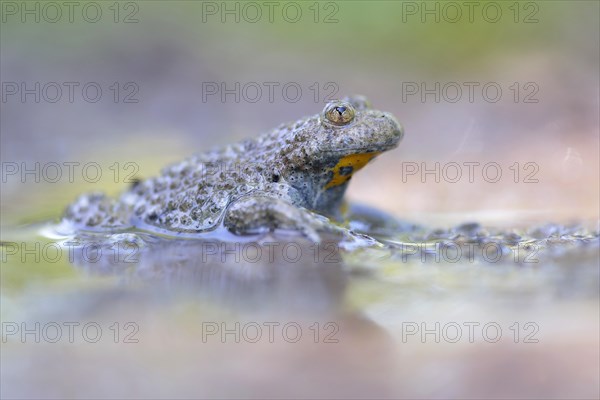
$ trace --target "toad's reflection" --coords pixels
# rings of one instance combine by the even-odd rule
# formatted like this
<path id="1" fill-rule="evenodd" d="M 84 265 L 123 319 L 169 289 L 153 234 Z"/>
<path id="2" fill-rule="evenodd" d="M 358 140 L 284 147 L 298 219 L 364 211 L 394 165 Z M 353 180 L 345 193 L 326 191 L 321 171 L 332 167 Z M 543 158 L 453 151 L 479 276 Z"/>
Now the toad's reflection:
<path id="1" fill-rule="evenodd" d="M 118 275 L 128 284 L 142 284 L 171 291 L 187 290 L 208 300 L 241 307 L 282 308 L 289 311 L 334 311 L 341 305 L 346 287 L 347 274 L 343 267 L 340 251 L 336 240 L 326 240 L 320 243 L 314 243 L 302 238 L 282 240 L 268 235 L 255 241 L 228 242 L 216 240 L 170 240 L 154 237 L 144 237 L 131 234 L 127 240 L 94 241 L 93 245 L 73 246 L 72 259 L 75 265 L 94 275 Z"/>

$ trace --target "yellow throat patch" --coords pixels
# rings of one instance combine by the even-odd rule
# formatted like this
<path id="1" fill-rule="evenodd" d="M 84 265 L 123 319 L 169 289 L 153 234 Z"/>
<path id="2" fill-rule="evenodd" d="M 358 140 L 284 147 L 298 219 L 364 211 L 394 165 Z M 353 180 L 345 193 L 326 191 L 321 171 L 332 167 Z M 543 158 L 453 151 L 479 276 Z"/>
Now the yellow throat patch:
<path id="1" fill-rule="evenodd" d="M 379 152 L 373 152 L 371 153 L 355 154 L 343 157 L 338 162 L 331 170 L 333 173 L 333 177 L 325 187 L 325 189 L 341 185 L 349 180 L 353 173 L 364 167 L 370 160 L 381 153 Z"/>

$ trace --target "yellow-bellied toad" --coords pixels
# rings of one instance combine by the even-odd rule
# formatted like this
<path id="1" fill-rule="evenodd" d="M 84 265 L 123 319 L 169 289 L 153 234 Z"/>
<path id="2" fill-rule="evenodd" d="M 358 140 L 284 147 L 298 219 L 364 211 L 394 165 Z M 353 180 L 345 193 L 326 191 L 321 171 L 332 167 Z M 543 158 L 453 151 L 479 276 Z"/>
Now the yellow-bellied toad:
<path id="1" fill-rule="evenodd" d="M 277 228 L 299 230 L 310 234 L 321 229 L 328 222 L 318 214 L 336 216 L 352 174 L 380 153 L 396 147 L 403 135 L 403 129 L 391 114 L 371 109 L 364 97 L 356 96 L 327 104 L 322 113 L 283 125 L 257 138 L 228 146 L 222 149 L 196 155 L 163 170 L 160 176 L 141 181 L 133 186 L 116 200 L 101 194 L 84 195 L 66 209 L 64 219 L 78 229 L 89 230 L 115 231 L 134 227 L 176 234 L 183 233 L 203 233 L 222 225 L 236 234 L 254 233 Z"/>

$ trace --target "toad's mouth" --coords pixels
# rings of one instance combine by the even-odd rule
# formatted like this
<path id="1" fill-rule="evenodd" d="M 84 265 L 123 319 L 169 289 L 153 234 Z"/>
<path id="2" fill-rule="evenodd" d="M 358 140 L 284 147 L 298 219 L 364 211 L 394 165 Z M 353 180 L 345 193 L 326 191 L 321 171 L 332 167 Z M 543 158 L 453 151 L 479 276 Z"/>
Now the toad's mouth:
<path id="1" fill-rule="evenodd" d="M 339 159 L 336 165 L 330 170 L 333 174 L 332 178 L 324 188 L 327 189 L 341 185 L 347 182 L 355 172 L 361 169 L 371 160 L 383 151 L 378 151 L 376 152 L 370 152 L 347 155 Z"/>
<path id="2" fill-rule="evenodd" d="M 389 141 L 377 143 L 368 146 L 358 147 L 343 147 L 335 149 L 326 150 L 326 153 L 335 156 L 341 156 L 345 154 L 355 155 L 359 155 L 375 153 L 382 153 L 391 150 L 395 148 L 399 145 L 399 140 L 389 140 Z"/>

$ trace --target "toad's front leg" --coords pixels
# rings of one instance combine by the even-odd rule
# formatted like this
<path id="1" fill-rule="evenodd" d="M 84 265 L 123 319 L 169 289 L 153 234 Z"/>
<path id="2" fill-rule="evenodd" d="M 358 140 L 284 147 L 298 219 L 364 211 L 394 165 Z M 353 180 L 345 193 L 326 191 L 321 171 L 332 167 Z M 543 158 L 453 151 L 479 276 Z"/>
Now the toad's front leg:
<path id="1" fill-rule="evenodd" d="M 277 229 L 299 231 L 313 241 L 320 241 L 319 231 L 337 231 L 327 218 L 314 213 L 308 210 L 294 205 L 282 199 L 259 195 L 257 196 L 247 196 L 237 200 L 228 208 L 224 220 L 224 226 L 232 232 L 238 234 L 252 234 L 268 232 Z"/>

